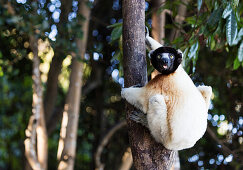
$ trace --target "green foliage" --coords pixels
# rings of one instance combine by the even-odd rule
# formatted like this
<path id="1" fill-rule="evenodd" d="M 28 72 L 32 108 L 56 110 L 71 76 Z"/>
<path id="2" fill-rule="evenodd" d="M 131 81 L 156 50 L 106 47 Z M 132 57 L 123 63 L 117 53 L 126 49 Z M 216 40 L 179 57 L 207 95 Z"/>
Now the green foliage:
<path id="1" fill-rule="evenodd" d="M 232 46 L 237 36 L 237 23 L 235 15 L 233 11 L 230 12 L 232 13 L 228 14 L 230 15 L 226 17 L 226 32 L 227 42 L 228 42 L 230 46 Z"/>
<path id="2" fill-rule="evenodd" d="M 112 30 L 111 37 L 112 41 L 118 40 L 121 36 L 122 34 L 122 27 L 123 26 L 119 25 L 117 26 Z"/>
<path id="3" fill-rule="evenodd" d="M 238 58 L 239 62 L 242 62 L 243 60 L 243 42 L 242 40 L 238 50 Z"/>
<path id="4" fill-rule="evenodd" d="M 187 5 L 187 16 L 182 24 L 175 23 L 173 19 L 177 14 L 181 1 L 177 0 L 167 2 L 157 10 L 158 15 L 162 10 L 168 9 L 172 12 L 171 16 L 167 15 L 165 44 L 182 49 L 184 58 L 183 63 L 188 73 L 196 84 L 205 84 L 213 87 L 214 98 L 209 111 L 210 116 L 208 124 L 218 138 L 224 142 L 233 151 L 238 152 L 243 129 L 239 122 L 242 118 L 242 94 L 243 40 L 243 21 L 242 17 L 243 5 L 237 0 L 203 0 L 191 1 Z M 14 16 L 0 1 L 0 108 L 0 169 L 18 169 L 23 167 L 25 130 L 31 113 L 32 93 L 32 61 L 30 56 L 29 39 L 33 34 L 42 39 L 47 39 L 53 25 L 58 27 L 58 32 L 54 40 L 49 40 L 54 53 L 62 58 L 72 52 L 77 53 L 75 38 L 82 38 L 83 34 L 81 30 L 82 22 L 86 19 L 80 15 L 63 23 L 55 21 L 52 17 L 53 12 L 48 9 L 50 5 L 55 5 L 55 11 L 61 10 L 54 1 L 42 2 L 27 1 L 23 5 L 14 1 L 10 1 L 15 12 Z M 116 3 L 106 0 L 98 3 L 92 8 L 94 15 L 98 18 L 97 22 L 92 18 L 91 20 L 87 54 L 90 58 L 80 59 L 84 63 L 83 81 L 84 85 L 83 91 L 97 82 L 102 82 L 96 87 L 82 96 L 80 112 L 75 169 L 94 170 L 94 155 L 98 145 L 108 130 L 118 122 L 124 119 L 124 103 L 119 96 L 123 78 L 122 37 L 121 8 L 111 10 Z M 179 152 L 182 169 L 233 169 L 242 168 L 238 159 L 234 156 L 232 162 L 224 163 L 228 155 L 223 152 L 222 147 L 206 133 L 204 137 L 193 148 Z M 118 131 L 109 142 L 102 154 L 102 160 L 106 165 L 106 169 L 118 169 L 121 162 L 122 155 L 128 146 L 127 128 Z M 60 123 L 49 137 L 48 169 L 56 169 L 57 162 L 56 157 L 60 128 Z M 59 88 L 57 107 L 62 107 L 66 93 L 63 89 Z M 179 29 L 182 34 L 170 43 L 169 37 L 170 33 L 173 28 Z M 217 132 L 224 120 L 233 127 L 223 134 Z M 150 22 L 152 11 L 150 2 L 146 16 L 146 25 L 150 27 Z M 147 57 L 148 69 L 148 76 L 153 71 L 153 67 L 149 64 L 149 60 Z M 113 79 L 112 74 L 114 70 L 119 70 L 119 75 Z M 106 27 L 107 23 L 111 23 L 111 20 L 117 20 L 115 24 Z M 94 52 L 99 54 L 99 60 L 93 58 Z M 223 162 L 217 159 L 223 154 Z M 92 35 L 92 31 L 97 31 L 97 35 Z M 43 89 L 47 88 L 45 82 L 43 82 Z M 196 155 L 197 160 L 190 159 Z M 235 128 L 237 133 L 232 133 Z M 211 165 L 210 160 L 215 160 Z"/>

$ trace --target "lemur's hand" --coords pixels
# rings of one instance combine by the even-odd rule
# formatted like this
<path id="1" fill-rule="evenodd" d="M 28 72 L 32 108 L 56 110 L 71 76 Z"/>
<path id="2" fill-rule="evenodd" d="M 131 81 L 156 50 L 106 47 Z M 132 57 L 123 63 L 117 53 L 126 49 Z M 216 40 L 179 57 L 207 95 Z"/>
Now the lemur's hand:
<path id="1" fill-rule="evenodd" d="M 148 37 L 149 35 L 149 30 L 147 26 L 145 26 L 145 37 Z"/>

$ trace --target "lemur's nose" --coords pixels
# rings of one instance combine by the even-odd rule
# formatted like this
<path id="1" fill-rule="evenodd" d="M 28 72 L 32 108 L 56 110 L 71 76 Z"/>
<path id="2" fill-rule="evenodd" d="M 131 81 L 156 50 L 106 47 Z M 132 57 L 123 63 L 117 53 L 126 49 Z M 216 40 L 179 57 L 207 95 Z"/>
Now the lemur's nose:
<path id="1" fill-rule="evenodd" d="M 164 58 L 163 56 L 162 61 L 162 62 L 166 64 L 170 61 L 169 60 L 168 58 Z"/>

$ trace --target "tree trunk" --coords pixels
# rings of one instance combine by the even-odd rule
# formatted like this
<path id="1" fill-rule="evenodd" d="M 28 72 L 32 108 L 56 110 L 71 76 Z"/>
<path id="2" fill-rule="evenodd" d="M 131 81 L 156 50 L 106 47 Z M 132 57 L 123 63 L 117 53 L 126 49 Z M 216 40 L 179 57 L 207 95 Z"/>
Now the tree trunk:
<path id="1" fill-rule="evenodd" d="M 180 28 L 180 25 L 183 23 L 186 13 L 187 6 L 186 5 L 188 4 L 189 0 L 182 0 L 181 3 L 178 8 L 178 13 L 176 17 L 175 18 L 175 23 L 179 24 L 179 27 Z M 171 33 L 170 36 L 170 41 L 172 41 L 178 37 L 179 37 L 180 33 L 180 29 L 177 29 L 179 28 L 174 28 Z"/>
<path id="2" fill-rule="evenodd" d="M 58 89 L 58 77 L 60 73 L 61 72 L 63 59 L 65 58 L 65 54 L 63 50 L 63 45 L 58 45 L 54 50 L 54 56 L 51 63 L 49 73 L 48 71 L 47 89 L 45 95 L 44 110 L 45 108 L 45 118 L 47 126 L 48 127 L 49 127 L 51 123 L 54 127 L 57 121 L 55 119 L 53 122 L 53 118 L 60 118 L 57 116 L 55 117 L 53 116 L 55 107 Z M 67 24 L 69 11 L 70 12 L 72 9 L 72 1 L 66 0 L 61 0 L 61 10 L 60 21 L 57 25 L 58 33 L 57 37 L 57 41 L 66 37 L 66 32 L 64 27 L 63 29 L 63 25 Z M 48 134 L 52 133 L 51 132 L 51 129 L 47 128 Z"/>
<path id="3" fill-rule="evenodd" d="M 32 169 L 43 170 L 47 169 L 47 164 L 48 150 L 47 152 L 48 139 L 47 135 L 44 115 L 43 102 L 43 93 L 40 75 L 39 64 L 40 66 L 40 61 L 38 55 L 38 46 L 37 39 L 36 39 L 34 35 L 30 36 L 30 46 L 33 53 L 33 77 L 32 75 L 33 83 L 33 105 L 32 103 L 33 110 L 33 114 L 30 118 L 28 126 L 26 132 L 26 137 L 27 137 L 24 143 L 25 145 L 25 154 L 30 165 Z M 37 144 L 36 141 L 36 137 L 37 139 Z"/>
<path id="4" fill-rule="evenodd" d="M 165 24 L 166 22 L 165 13 L 164 9 L 161 13 L 158 13 L 159 8 L 158 8 L 161 4 L 165 4 L 166 0 L 152 0 L 152 11 L 153 9 L 152 18 L 152 37 L 156 40 L 163 45 L 164 44 L 165 32 Z"/>
<path id="5" fill-rule="evenodd" d="M 74 164 L 76 148 L 76 144 L 78 124 L 79 113 L 82 81 L 83 64 L 79 61 L 77 57 L 73 57 L 71 68 L 70 83 L 69 90 L 67 95 L 66 102 L 64 108 L 63 116 L 60 135 L 58 150 L 57 156 L 59 161 L 58 169 L 72 170 L 74 168 Z M 76 41 L 78 48 L 80 56 L 83 57 L 86 50 L 86 44 L 88 32 L 88 28 L 90 12 L 90 8 L 87 5 L 87 1 L 79 1 L 79 14 L 86 18 L 82 25 L 83 34 L 84 36 L 82 40 L 78 39 Z"/>
<path id="6" fill-rule="evenodd" d="M 145 52 L 145 0 L 123 0 L 123 39 L 124 69 L 125 87 L 127 87 L 138 84 L 144 85 L 147 81 L 147 74 Z M 151 136 L 148 129 L 146 129 L 142 126 L 128 119 L 130 113 L 136 109 L 127 103 L 126 104 L 126 115 L 127 119 L 129 136 L 129 140 L 131 147 L 133 158 L 135 168 L 139 170 L 145 170 L 152 169 L 156 170 L 169 169 L 172 165 L 175 152 L 166 149 L 160 144 L 155 142 L 155 141 Z"/>

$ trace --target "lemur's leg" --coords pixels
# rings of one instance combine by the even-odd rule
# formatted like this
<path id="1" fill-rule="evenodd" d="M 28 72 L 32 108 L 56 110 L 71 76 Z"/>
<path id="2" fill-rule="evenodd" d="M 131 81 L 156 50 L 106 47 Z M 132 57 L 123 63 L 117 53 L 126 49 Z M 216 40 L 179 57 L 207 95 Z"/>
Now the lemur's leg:
<path id="1" fill-rule="evenodd" d="M 159 94 L 158 94 L 153 96 L 149 99 L 149 103 L 147 117 L 148 125 L 152 135 L 155 139 L 157 142 L 161 142 L 164 144 L 168 143 L 168 142 L 170 139 L 169 133 L 170 134 L 167 122 L 167 107 L 163 96 Z"/>
<path id="2" fill-rule="evenodd" d="M 138 109 L 144 112 L 145 114 L 147 111 L 147 110 L 144 97 L 144 88 L 128 87 L 130 88 L 124 88 L 122 89 L 121 94 L 122 98 L 126 99 L 128 103 L 132 104 L 134 106 Z"/>
<path id="3" fill-rule="evenodd" d="M 211 86 L 199 86 L 197 87 L 200 92 L 201 93 L 205 100 L 207 109 L 209 108 L 211 95 L 212 95 L 212 90 Z"/>

